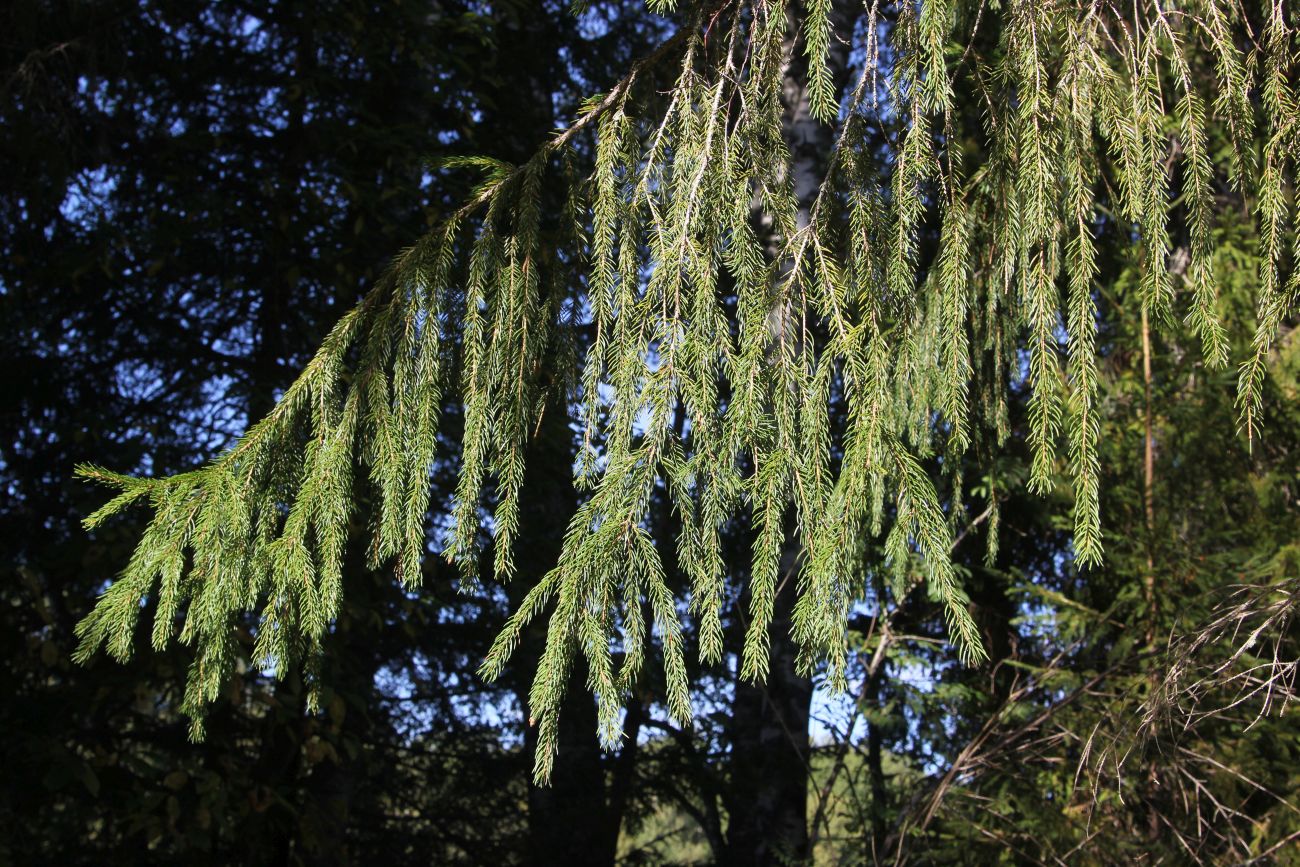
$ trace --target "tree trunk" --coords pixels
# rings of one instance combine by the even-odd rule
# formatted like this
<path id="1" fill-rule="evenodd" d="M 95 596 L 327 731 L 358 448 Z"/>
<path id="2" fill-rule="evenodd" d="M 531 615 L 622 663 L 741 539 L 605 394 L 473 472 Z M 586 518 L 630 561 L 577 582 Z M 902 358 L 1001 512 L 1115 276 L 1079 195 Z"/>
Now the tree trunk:
<path id="1" fill-rule="evenodd" d="M 531 764 L 537 741 L 537 728 L 527 725 L 525 735 L 528 787 L 529 863 L 540 865 L 612 865 L 616 852 L 619 818 L 610 814 L 604 757 L 596 737 L 597 721 L 594 700 L 586 689 L 586 666 L 576 661 L 562 709 L 557 755 L 549 786 L 539 787 L 531 781 Z M 505 588 L 512 611 L 558 559 L 569 517 L 575 513 L 579 499 L 572 480 L 574 445 L 565 396 L 557 393 L 548 399 L 526 462 L 526 474 L 520 497 L 520 523 L 516 544 L 519 572 Z M 559 60 L 564 38 L 549 14 L 528 15 L 505 9 L 501 11 L 495 35 L 499 57 L 509 58 L 503 90 L 485 102 L 492 107 L 485 120 L 501 129 L 497 155 L 516 164 L 528 158 L 556 125 L 552 84 L 562 67 Z M 526 629 L 513 662 L 513 688 L 526 718 L 528 694 L 546 638 L 546 620 L 543 616 Z"/>
<path id="2" fill-rule="evenodd" d="M 808 854 L 807 810 L 810 754 L 809 725 L 812 691 L 812 681 L 795 673 L 796 647 L 790 637 L 791 615 L 796 595 L 795 578 L 798 562 L 798 548 L 789 546 L 782 567 L 783 588 L 776 598 L 771 632 L 770 669 L 765 684 L 736 683 L 731 730 L 731 786 L 727 806 L 730 817 L 727 839 L 727 863 L 733 865 L 767 865 L 783 860 L 802 861 Z"/>
<path id="3" fill-rule="evenodd" d="M 731 783 L 727 800 L 730 821 L 727 837 L 727 862 L 734 865 L 769 864 L 782 860 L 801 861 L 808 857 L 807 807 L 811 749 L 809 734 L 812 682 L 796 673 L 796 647 L 791 637 L 791 615 L 794 607 L 802 551 L 792 531 L 787 533 L 771 627 L 770 670 L 763 685 L 736 681 L 731 727 Z M 803 23 L 801 11 L 789 13 L 783 97 L 783 133 L 791 155 L 791 179 L 800 208 L 799 225 L 807 225 L 833 145 L 833 127 L 815 120 L 811 113 L 807 64 L 800 35 Z M 827 63 L 841 93 L 848 62 L 847 46 L 832 39 Z M 850 32 L 859 7 L 839 0 L 832 11 L 836 33 Z M 784 329 L 791 311 L 777 307 L 768 318 L 774 333 Z M 781 239 L 774 237 L 770 222 L 764 222 L 769 250 L 779 250 Z"/>
<path id="4" fill-rule="evenodd" d="M 618 834 L 607 804 L 604 759 L 596 737 L 597 720 L 593 698 L 587 691 L 585 666 L 575 664 L 561 716 L 558 751 L 549 787 L 528 782 L 529 862 L 538 866 L 560 864 L 582 867 L 613 864 Z M 541 571 L 557 561 L 568 518 L 576 510 L 577 496 L 572 483 L 572 434 L 562 397 L 547 405 L 538 435 L 531 446 L 526 477 L 520 499 L 520 529 L 516 547 L 528 557 L 519 559 L 520 572 L 506 587 L 512 609 L 519 605 L 527 591 L 543 578 Z M 546 639 L 546 618 L 539 618 L 526 630 L 515 658 L 513 689 L 527 717 L 528 694 Z M 537 728 L 530 725 L 525 729 L 525 760 L 531 762 L 537 743 Z"/>

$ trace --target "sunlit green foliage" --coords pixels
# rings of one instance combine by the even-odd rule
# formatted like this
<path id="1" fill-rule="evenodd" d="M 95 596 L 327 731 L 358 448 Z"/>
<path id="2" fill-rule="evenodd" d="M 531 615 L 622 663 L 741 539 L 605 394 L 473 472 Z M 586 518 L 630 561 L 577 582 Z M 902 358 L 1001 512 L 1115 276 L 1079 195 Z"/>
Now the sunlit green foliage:
<path id="1" fill-rule="evenodd" d="M 663 644 L 669 711 L 681 723 L 690 717 L 681 617 L 698 617 L 704 660 L 721 656 L 722 530 L 743 515 L 755 529 L 748 626 L 740 668 L 749 679 L 765 677 L 774 593 L 785 580 L 799 585 L 794 631 L 805 672 L 825 660 L 833 683 L 843 683 L 846 615 L 867 580 L 851 553 L 862 536 L 879 534 L 896 572 L 918 552 L 959 656 L 970 662 L 985 652 L 950 555 L 950 514 L 923 462 L 941 464 L 961 494 L 960 459 L 973 442 L 1007 437 L 1006 393 L 1028 387 L 1029 488 L 1042 494 L 1065 480 L 1074 492 L 1074 553 L 1085 566 L 1102 562 L 1094 238 L 1101 219 L 1125 224 L 1142 268 L 1136 302 L 1164 330 L 1187 318 L 1210 366 L 1230 360 L 1216 307 L 1207 124 L 1231 129 L 1233 178 L 1259 201 L 1261 278 L 1255 347 L 1241 368 L 1242 425 L 1255 435 L 1264 362 L 1300 288 L 1285 249 L 1292 236 L 1289 188 L 1297 154 L 1293 34 L 1280 4 L 1268 10 L 1260 49 L 1239 51 L 1243 12 L 1226 0 L 1164 5 L 1021 1 L 1002 6 L 929 0 L 886 10 L 869 3 L 855 32 L 836 32 L 829 3 L 814 1 L 797 17 L 779 0 L 681 5 L 678 32 L 520 166 L 471 160 L 484 181 L 471 201 L 394 262 L 383 282 L 340 322 L 277 407 L 226 454 L 195 472 L 151 481 L 84 467 L 83 472 L 122 491 L 87 522 L 92 527 L 134 502 L 149 502 L 156 514 L 129 567 L 81 626 L 83 660 L 102 646 L 124 659 L 145 600 L 157 598 L 154 644 L 179 636 L 197 647 L 186 708 L 198 724 L 231 667 L 233 619 L 259 608 L 258 663 L 276 670 L 317 658 L 343 591 L 340 567 L 358 462 L 379 495 L 370 559 L 414 583 L 426 546 L 429 477 L 443 401 L 464 403 L 459 484 L 443 551 L 476 586 L 484 531 L 491 532 L 496 579 L 511 578 L 525 450 L 550 393 L 563 389 L 583 427 L 576 476 L 589 495 L 572 517 L 558 564 L 530 593 L 482 666 L 488 677 L 501 673 L 525 623 L 553 606 L 530 709 L 540 726 L 539 776 L 550 770 L 561 697 L 576 659 L 585 658 L 606 744 L 618 742 L 621 699 L 635 680 L 651 633 Z M 807 56 L 811 115 L 838 128 L 815 198 L 800 202 L 783 127 L 792 45 Z M 692 586 L 687 610 L 664 583 L 663 555 L 647 528 L 652 493 L 663 484 L 681 521 L 675 558 Z M 858 36 L 858 76 L 840 103 L 826 63 L 830 44 Z M 1168 226 L 1176 198 L 1192 213 L 1191 264 L 1175 266 Z M 573 183 L 574 141 L 595 135 L 595 168 L 586 183 Z M 959 129 L 955 86 L 982 99 L 983 126 Z M 997 35 L 993 53 L 965 51 L 978 28 Z M 1262 159 L 1248 147 L 1257 125 L 1268 132 Z M 791 526 L 799 555 L 784 557 Z M 937 227 L 937 251 L 922 242 Z"/>

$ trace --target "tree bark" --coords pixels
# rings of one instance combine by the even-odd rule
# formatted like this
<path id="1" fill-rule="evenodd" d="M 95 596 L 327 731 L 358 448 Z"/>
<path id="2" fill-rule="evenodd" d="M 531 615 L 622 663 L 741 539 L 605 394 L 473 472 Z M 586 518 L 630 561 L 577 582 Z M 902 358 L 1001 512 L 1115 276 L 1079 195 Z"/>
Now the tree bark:
<path id="1" fill-rule="evenodd" d="M 585 687 L 586 667 L 576 662 L 562 710 L 557 755 L 549 787 L 539 787 L 531 781 L 531 764 L 537 741 L 537 728 L 525 727 L 525 773 L 529 773 L 528 791 L 529 863 L 540 865 L 611 865 L 615 858 L 620 820 L 610 809 L 604 757 L 596 737 L 597 720 L 594 700 Z M 559 61 L 563 37 L 549 14 L 521 15 L 507 9 L 500 12 L 495 33 L 499 57 L 510 59 L 502 90 L 492 95 L 484 121 L 502 130 L 496 155 L 516 164 L 527 159 L 555 126 L 552 83 L 563 68 Z M 526 594 L 558 559 L 569 516 L 574 514 L 579 500 L 571 479 L 575 448 L 564 394 L 555 394 L 548 399 L 527 459 L 525 480 L 520 495 L 520 520 L 517 544 L 519 572 L 505 588 L 512 611 L 517 608 Z M 546 619 L 541 617 L 526 630 L 512 666 L 512 687 L 526 719 L 529 690 L 545 643 Z"/>
<path id="2" fill-rule="evenodd" d="M 559 745 L 550 785 L 542 788 L 528 781 L 529 862 L 539 865 L 612 865 L 619 833 L 608 831 L 612 821 L 608 808 L 603 757 L 596 737 L 597 719 L 593 700 L 585 686 L 585 670 L 578 665 L 571 676 L 559 730 Z M 507 589 L 512 607 L 518 607 L 525 593 L 541 579 L 542 574 L 522 574 L 525 570 L 542 568 L 558 559 L 567 519 L 577 506 L 570 473 L 572 462 L 571 433 L 562 401 L 554 401 L 547 409 L 527 463 L 528 471 L 520 501 L 521 515 L 518 549 L 529 553 Z M 516 657 L 519 663 L 514 682 L 515 693 L 526 716 L 529 688 L 546 641 L 544 617 L 527 629 Z M 525 733 L 525 756 L 530 763 L 537 744 L 537 728 L 529 725 Z"/>
<path id="3" fill-rule="evenodd" d="M 1147 609 L 1145 638 L 1148 646 L 1153 644 L 1156 625 L 1156 604 L 1154 564 L 1155 505 L 1154 490 L 1154 440 L 1153 425 L 1151 343 L 1148 311 L 1144 302 L 1141 312 L 1141 324 L 1144 400 L 1143 414 L 1144 418 L 1143 493 L 1145 529 L 1146 569 L 1144 577 L 1144 595 Z"/>
<path id="4" fill-rule="evenodd" d="M 767 865 L 785 860 L 802 861 L 808 856 L 807 806 L 810 763 L 809 725 L 812 693 L 812 681 L 795 673 L 796 647 L 790 637 L 799 550 L 789 545 L 783 565 L 783 587 L 775 601 L 768 677 L 764 684 L 736 683 L 731 728 L 731 783 L 727 806 L 729 817 L 726 863 L 733 865 Z"/>
<path id="5" fill-rule="evenodd" d="M 801 861 L 809 857 L 807 815 L 811 749 L 809 730 L 813 687 L 810 680 L 796 673 L 796 647 L 791 637 L 791 616 L 795 601 L 802 551 L 791 526 L 782 556 L 779 587 L 771 627 L 770 668 L 765 684 L 752 684 L 736 679 L 731 726 L 731 777 L 727 804 L 730 820 L 727 838 L 727 863 L 735 865 L 771 864 L 782 860 Z M 791 179 L 799 206 L 799 226 L 807 226 L 833 144 L 834 128 L 812 118 L 807 64 L 802 43 L 803 11 L 789 11 L 783 96 L 783 134 L 791 155 Z M 827 63 L 841 93 L 848 64 L 848 46 L 832 39 Z M 832 12 L 836 33 L 851 33 L 858 6 L 837 1 Z M 773 309 L 768 319 L 774 335 L 784 330 L 793 311 L 779 306 Z M 774 237 L 770 221 L 764 221 L 769 250 L 780 250 L 780 239 Z"/>

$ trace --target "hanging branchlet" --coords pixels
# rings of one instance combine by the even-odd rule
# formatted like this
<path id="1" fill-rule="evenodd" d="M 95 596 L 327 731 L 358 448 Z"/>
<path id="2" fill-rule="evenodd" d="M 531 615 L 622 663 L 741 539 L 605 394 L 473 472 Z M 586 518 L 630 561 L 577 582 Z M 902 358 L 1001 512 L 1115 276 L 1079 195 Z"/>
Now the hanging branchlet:
<path id="1" fill-rule="evenodd" d="M 1063 136 L 1062 163 L 1065 179 L 1065 267 L 1068 278 L 1067 295 L 1068 373 L 1071 389 L 1068 421 L 1070 462 L 1075 487 L 1074 510 L 1074 550 L 1081 565 L 1099 565 L 1102 556 L 1101 519 L 1099 508 L 1099 477 L 1098 440 L 1100 425 L 1098 416 L 1096 348 L 1097 308 L 1094 283 L 1098 273 L 1096 257 L 1094 193 L 1098 168 L 1095 154 L 1083 146 L 1092 136 L 1099 79 L 1096 72 L 1101 61 L 1096 48 L 1098 21 L 1091 15 L 1070 31 L 1071 49 L 1058 93 L 1057 109 L 1067 117 L 1068 134 Z M 1213 316 L 1212 307 L 1205 315 Z"/>
<path id="2" fill-rule="evenodd" d="M 138 479 L 87 466 L 80 473 L 119 492 L 85 522 L 92 529 L 136 503 L 154 511 L 132 559 L 79 628 L 81 662 L 104 646 L 115 659 L 129 656 L 142 612 L 153 610 L 152 645 L 161 648 L 176 635 L 196 648 L 184 707 L 197 724 L 241 656 L 240 627 L 252 627 L 254 663 L 279 675 L 305 660 L 311 688 L 343 593 L 358 464 L 377 498 L 368 549 L 371 567 L 392 563 L 405 587 L 417 586 L 429 546 L 430 475 L 438 458 L 440 409 L 454 401 L 464 411 L 443 555 L 461 568 L 465 587 L 513 578 L 528 447 L 544 406 L 567 405 L 575 421 L 574 480 L 583 495 L 555 562 L 508 621 L 480 670 L 499 677 L 529 622 L 548 615 L 547 637 L 528 705 L 539 732 L 536 777 L 550 776 L 565 684 L 581 668 L 596 699 L 602 743 L 619 743 L 621 711 L 657 640 L 664 666 L 663 706 L 682 725 L 691 719 L 683 612 L 694 618 L 703 662 L 723 659 L 725 606 L 746 597 L 748 622 L 737 665 L 743 678 L 765 678 L 778 593 L 794 584 L 793 632 L 802 669 L 845 684 L 847 615 L 871 577 L 862 550 L 880 545 L 901 591 L 923 580 L 960 658 L 975 662 L 984 653 L 950 552 L 952 524 L 962 522 L 961 464 L 990 456 L 1009 433 L 1007 393 L 1013 381 L 1027 389 L 1033 489 L 1067 482 L 1074 495 L 1075 559 L 1084 566 L 1102 559 L 1097 388 L 1099 243 L 1133 251 L 1144 265 L 1141 301 L 1170 330 L 1184 317 L 1213 366 L 1226 362 L 1230 343 L 1216 312 L 1212 196 L 1229 181 L 1252 196 L 1263 250 L 1258 331 L 1239 377 L 1243 427 L 1255 436 L 1270 347 L 1299 299 L 1290 198 L 1298 147 L 1294 35 L 1280 4 L 1272 4 L 1254 62 L 1237 50 L 1241 11 L 1229 0 L 1195 0 L 1175 12 L 1164 4 L 1020 0 L 1002 6 L 935 0 L 864 9 L 865 27 L 832 0 L 744 0 L 683 4 L 654 0 L 651 11 L 675 14 L 681 28 L 520 166 L 479 158 L 452 164 L 483 177 L 467 204 L 398 258 L 363 303 L 341 320 L 274 409 L 228 452 L 201 469 L 164 479 Z M 820 189 L 797 191 L 787 88 L 802 63 L 807 114 L 831 127 Z M 754 538 L 749 568 L 725 561 L 723 535 L 746 515 Z M 670 544 L 689 596 L 679 599 L 662 564 Z M 856 77 L 831 66 L 858 32 Z M 1171 237 L 1188 238 L 1185 280 L 1172 265 Z M 669 539 L 654 511 L 667 501 L 681 521 Z M 1214 93 L 1200 88 L 1191 70 L 1214 69 Z M 968 88 L 983 101 L 978 113 L 952 97 Z M 1258 169 L 1251 155 L 1255 128 L 1266 133 Z M 1220 128 L 1235 155 L 1217 166 Z M 557 358 L 578 368 L 550 375 Z"/>
<path id="3" fill-rule="evenodd" d="M 1294 70 L 1294 36 L 1286 23 L 1282 3 L 1272 3 L 1263 41 L 1261 65 L 1263 69 L 1262 102 L 1267 129 L 1257 206 L 1260 228 L 1261 257 L 1257 328 L 1249 356 L 1240 366 L 1238 391 L 1242 426 L 1251 443 L 1258 432 L 1267 359 L 1282 323 L 1291 312 L 1300 308 L 1300 265 L 1293 261 L 1289 280 L 1283 273 L 1284 246 L 1287 235 L 1295 236 L 1289 187 L 1300 152 L 1300 107 L 1290 83 Z"/>

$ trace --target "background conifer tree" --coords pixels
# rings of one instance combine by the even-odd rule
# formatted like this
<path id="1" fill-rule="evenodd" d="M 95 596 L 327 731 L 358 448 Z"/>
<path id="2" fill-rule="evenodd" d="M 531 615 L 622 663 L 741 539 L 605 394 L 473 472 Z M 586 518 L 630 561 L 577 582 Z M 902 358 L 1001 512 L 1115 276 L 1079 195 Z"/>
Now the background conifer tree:
<path id="1" fill-rule="evenodd" d="M 370 557 L 376 566 L 391 559 L 408 587 L 418 579 L 443 392 L 455 389 L 465 404 L 460 476 L 445 552 L 476 583 L 483 496 L 490 490 L 495 576 L 510 578 L 527 443 L 549 390 L 573 388 L 585 423 L 577 477 L 592 493 L 576 510 L 557 564 L 529 593 L 483 665 L 487 677 L 499 675 L 525 623 L 552 605 L 549 634 L 529 704 L 540 727 L 538 776 L 549 774 L 561 696 L 576 653 L 587 659 L 605 743 L 617 742 L 620 696 L 639 674 L 646 630 L 642 599 L 663 642 L 668 705 L 677 720 L 690 719 L 679 617 L 647 519 L 648 496 L 661 478 L 687 524 L 676 544 L 707 637 L 717 616 L 718 527 L 743 507 L 757 526 L 744 672 L 764 677 L 788 511 L 799 541 L 793 630 L 804 662 L 843 667 L 845 609 L 860 578 L 844 544 L 869 528 L 886 534 L 887 559 L 901 569 L 913 550 L 925 558 L 928 592 L 946 606 L 953 645 L 967 661 L 985 656 L 948 556 L 948 517 L 919 459 L 936 452 L 957 467 L 977 406 L 1004 401 L 1014 352 L 1027 359 L 1031 491 L 1051 490 L 1063 439 L 1075 495 L 1074 551 L 1083 565 L 1099 562 L 1094 403 L 1096 305 L 1093 288 L 1098 199 L 1131 226 L 1144 265 L 1137 302 L 1149 319 L 1192 322 L 1213 365 L 1227 357 L 1214 301 L 1206 211 L 1212 191 L 1205 125 L 1211 101 L 1230 131 L 1232 181 L 1258 190 L 1262 266 L 1254 349 L 1240 370 L 1242 423 L 1250 437 L 1257 428 L 1261 365 L 1295 299 L 1283 258 L 1289 211 L 1283 188 L 1294 154 L 1291 29 L 1280 4 L 1269 9 L 1251 57 L 1236 49 L 1234 9 L 1211 2 L 1172 18 L 1159 9 L 1017 3 L 985 22 L 999 36 L 995 55 L 963 66 L 944 55 L 952 31 L 973 32 L 978 12 L 936 2 L 899 8 L 881 40 L 878 10 L 867 9 L 859 80 L 841 93 L 836 57 L 858 28 L 829 3 L 800 8 L 770 3 L 684 6 L 676 32 L 523 163 L 465 160 L 485 178 L 470 200 L 399 257 L 359 306 L 340 321 L 273 410 L 211 466 L 166 479 L 135 479 L 88 466 L 82 472 L 121 490 L 87 525 L 144 500 L 157 511 L 131 565 L 81 627 L 83 660 L 101 645 L 125 658 L 142 600 L 156 592 L 155 646 L 178 634 L 197 648 L 186 705 L 197 726 L 231 666 L 232 615 L 261 607 L 257 656 L 268 667 L 315 659 L 343 592 L 340 569 L 357 460 L 380 496 Z M 1170 260 L 1166 100 L 1177 114 L 1192 234 L 1189 292 L 1179 294 Z M 953 77 L 965 74 L 985 83 L 987 130 L 954 128 Z M 807 118 L 839 126 L 815 184 L 789 130 Z M 974 393 L 966 330 L 970 321 L 1001 345 L 993 374 Z M 572 175 L 573 140 L 590 131 L 599 139 L 589 185 Z M 673 76 L 666 107 L 641 117 L 637 96 L 656 75 Z M 850 421 L 839 438 L 828 429 L 827 404 L 842 392 Z M 883 124 L 894 144 L 883 160 L 868 150 L 872 123 Z M 935 255 L 921 259 L 920 230 L 925 219 L 939 220 Z M 1255 116 L 1269 133 L 1261 161 L 1248 149 Z M 1201 92 L 1191 64 L 1214 64 L 1214 92 Z M 735 314 L 724 308 L 717 281 L 724 272 L 735 284 Z M 548 188 L 562 191 L 565 207 L 542 214 Z M 976 136 L 986 154 L 966 153 L 960 133 Z M 988 249 L 1000 258 L 989 271 L 971 266 Z M 626 645 L 621 667 L 610 661 L 611 638 Z M 783 100 L 793 76 L 807 95 Z M 772 226 L 765 247 L 752 221 Z M 1115 179 L 1102 199 L 1100 171 Z"/>
<path id="2" fill-rule="evenodd" d="M 78 628 L 81 662 L 103 647 L 124 660 L 140 642 L 191 660 L 181 710 L 219 742 L 229 683 L 275 674 L 271 705 L 292 708 L 268 733 L 261 755 L 308 755 L 292 729 L 304 705 L 335 725 L 318 743 L 347 746 L 340 694 L 363 708 L 381 676 L 454 683 L 480 668 L 483 698 L 518 696 L 536 779 L 556 787 L 507 790 L 527 806 L 529 854 L 608 863 L 676 810 L 714 861 L 921 858 L 924 852 L 1121 859 L 1170 839 L 1169 857 L 1251 857 L 1278 851 L 1295 832 L 1291 776 L 1265 754 L 1291 730 L 1268 721 L 1223 770 L 1206 763 L 1204 746 L 1290 697 L 1294 428 L 1286 407 L 1297 290 L 1293 220 L 1295 12 L 1284 4 L 873 3 L 736 1 L 549 10 L 544 24 L 509 6 L 483 25 L 484 42 L 525 57 L 503 88 L 485 79 L 448 100 L 498 136 L 415 177 L 376 177 L 373 189 L 473 188 L 439 200 L 426 234 L 396 258 L 307 358 L 286 352 L 313 339 L 292 321 L 303 309 L 272 292 L 253 304 L 248 433 L 198 470 L 155 464 L 152 477 L 81 468 L 119 493 L 88 520 L 97 533 L 119 532 L 111 517 L 151 509 L 128 566 Z M 588 34 L 626 28 L 659 44 L 590 66 L 592 95 L 548 136 L 560 73 Z M 254 763 L 254 779 L 307 779 L 301 798 L 350 791 L 374 763 L 334 758 L 319 772 Z M 499 750 L 485 737 L 456 752 L 433 736 L 403 796 L 436 804 L 422 771 Z M 290 268 L 330 268 L 316 241 L 284 238 L 270 256 Z M 292 58 L 321 63 L 301 10 L 286 19 Z M 263 822 L 288 847 L 299 808 L 275 806 Z M 813 686 L 852 697 L 841 734 Z M 1222 534 L 1217 503 L 1244 522 L 1241 535 Z M 1164 771 L 1153 756 L 1176 740 L 1183 760 Z M 412 623 L 440 635 L 410 653 Z M 1188 707 L 1197 725 L 1174 738 L 1171 726 Z M 1228 624 L 1260 630 L 1243 645 Z"/>

